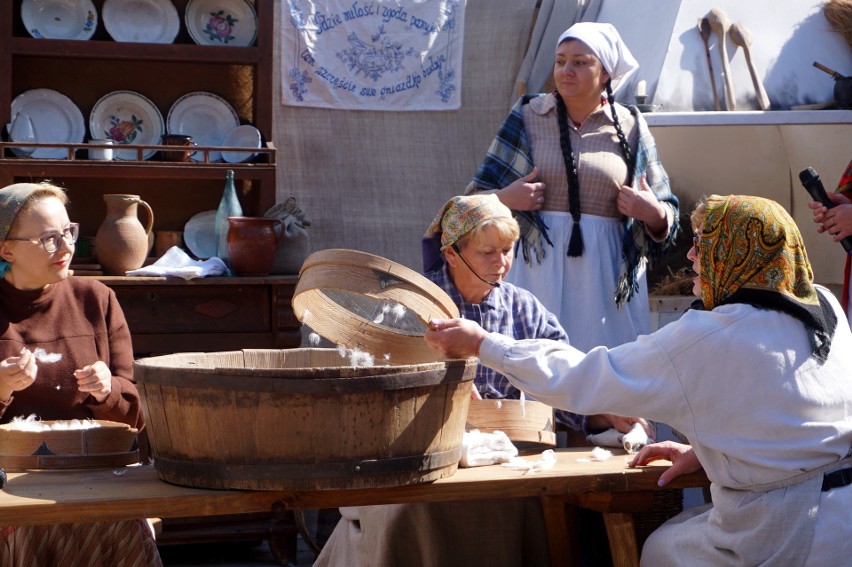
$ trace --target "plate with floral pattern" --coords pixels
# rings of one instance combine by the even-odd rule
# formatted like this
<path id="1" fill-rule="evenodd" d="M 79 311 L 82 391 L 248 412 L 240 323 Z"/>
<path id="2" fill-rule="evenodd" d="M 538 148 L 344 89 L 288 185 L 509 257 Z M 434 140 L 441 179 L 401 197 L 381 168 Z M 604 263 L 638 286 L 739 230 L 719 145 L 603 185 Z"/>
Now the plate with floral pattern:
<path id="1" fill-rule="evenodd" d="M 252 4 L 246 0 L 189 0 L 185 12 L 184 19 L 187 30 L 196 44 L 205 45 L 250 46 L 254 44 L 256 37 L 258 23 L 256 13 Z"/>
<path id="2" fill-rule="evenodd" d="M 89 40 L 96 31 L 98 21 L 98 12 L 91 0 L 23 0 L 21 7 L 21 17 L 28 33 L 35 38 L 78 40 Z"/>
<path id="3" fill-rule="evenodd" d="M 154 103 L 144 96 L 136 92 L 125 90 L 108 93 L 96 102 L 89 116 L 89 127 L 91 138 L 105 138 L 110 139 L 120 146 L 129 144 L 148 145 L 158 144 L 165 131 L 165 124 L 161 113 Z M 114 154 L 116 160 L 137 160 L 137 150 L 121 150 L 116 148 Z M 143 151 L 143 159 L 149 159 L 158 150 L 148 149 Z"/>

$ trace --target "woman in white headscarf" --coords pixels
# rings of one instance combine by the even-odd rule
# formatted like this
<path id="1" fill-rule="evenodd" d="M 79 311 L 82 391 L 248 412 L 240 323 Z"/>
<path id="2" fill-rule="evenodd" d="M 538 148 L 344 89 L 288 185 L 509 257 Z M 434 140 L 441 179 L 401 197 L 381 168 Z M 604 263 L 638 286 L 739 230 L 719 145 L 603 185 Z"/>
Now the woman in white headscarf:
<path id="1" fill-rule="evenodd" d="M 646 261 L 669 247 L 679 230 L 677 198 L 673 196 L 647 124 L 638 112 L 615 102 L 613 93 L 639 66 L 612 24 L 587 22 L 572 25 L 557 40 L 554 73 L 556 92 L 522 96 L 500 128 L 467 192 L 494 192 L 513 211 L 521 226 L 517 264 L 508 279 L 517 286 L 528 289 L 556 316 L 567 332 L 572 344 L 585 352 L 598 345 L 614 347 L 651 331 L 645 272 Z"/>

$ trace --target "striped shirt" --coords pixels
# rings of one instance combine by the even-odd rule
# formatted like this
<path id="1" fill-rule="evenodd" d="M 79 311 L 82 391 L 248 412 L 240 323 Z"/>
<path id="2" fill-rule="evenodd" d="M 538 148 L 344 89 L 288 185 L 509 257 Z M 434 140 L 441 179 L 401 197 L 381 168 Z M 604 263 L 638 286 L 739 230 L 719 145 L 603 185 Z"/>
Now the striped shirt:
<path id="1" fill-rule="evenodd" d="M 477 304 L 468 302 L 463 298 L 450 277 L 445 263 L 439 270 L 426 273 L 426 277 L 436 284 L 449 295 L 458 308 L 462 318 L 476 322 L 486 331 L 499 333 L 515 339 L 525 339 L 544 338 L 568 343 L 568 337 L 555 315 L 551 313 L 528 291 L 503 281 L 499 287 L 493 289 L 483 301 Z M 520 399 L 520 391 L 510 383 L 504 375 L 480 364 L 474 382 L 481 396 L 486 399 Z M 555 410 L 557 421 L 575 430 L 583 430 L 587 420 L 582 416 L 561 410 Z"/>

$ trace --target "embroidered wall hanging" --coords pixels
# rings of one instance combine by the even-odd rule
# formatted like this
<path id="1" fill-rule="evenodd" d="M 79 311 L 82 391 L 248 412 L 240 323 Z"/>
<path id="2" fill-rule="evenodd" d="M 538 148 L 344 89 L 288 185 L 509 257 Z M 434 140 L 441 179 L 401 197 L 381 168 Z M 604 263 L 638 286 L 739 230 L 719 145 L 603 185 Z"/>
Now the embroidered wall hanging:
<path id="1" fill-rule="evenodd" d="M 288 0 L 282 11 L 282 103 L 286 105 L 357 110 L 409 111 L 459 109 L 461 101 L 460 86 L 464 21 L 464 0 Z"/>

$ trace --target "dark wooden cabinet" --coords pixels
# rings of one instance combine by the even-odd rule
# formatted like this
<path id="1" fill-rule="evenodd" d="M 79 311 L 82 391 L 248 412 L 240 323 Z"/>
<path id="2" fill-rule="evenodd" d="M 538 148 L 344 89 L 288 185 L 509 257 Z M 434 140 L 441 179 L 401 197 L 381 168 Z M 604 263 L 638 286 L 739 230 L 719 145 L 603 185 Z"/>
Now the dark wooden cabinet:
<path id="1" fill-rule="evenodd" d="M 122 277 L 101 276 L 97 278 L 114 290 L 125 314 L 133 338 L 134 352 L 137 357 L 176 352 L 203 352 L 246 349 L 277 349 L 299 347 L 301 340 L 300 323 L 293 313 L 291 301 L 298 280 L 297 276 L 202 278 L 184 281 L 176 278 Z"/>

